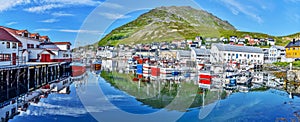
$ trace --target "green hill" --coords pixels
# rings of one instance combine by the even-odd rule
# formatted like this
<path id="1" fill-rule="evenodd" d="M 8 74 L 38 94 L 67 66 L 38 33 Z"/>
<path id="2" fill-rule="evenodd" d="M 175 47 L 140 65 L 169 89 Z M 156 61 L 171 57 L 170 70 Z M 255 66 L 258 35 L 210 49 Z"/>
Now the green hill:
<path id="1" fill-rule="evenodd" d="M 153 9 L 146 13 L 141 15 L 135 20 L 119 27 L 115 29 L 108 34 L 98 42 L 98 46 L 108 45 L 129 44 L 145 43 L 156 42 L 169 42 L 174 40 L 193 39 L 197 36 L 210 37 L 228 37 L 232 36 L 243 37 L 247 35 L 251 36 L 253 38 L 274 38 L 276 41 L 276 45 L 285 46 L 293 38 L 300 37 L 300 33 L 298 33 L 286 36 L 274 36 L 255 32 L 251 32 L 237 31 L 234 26 L 227 22 L 205 11 L 192 8 L 188 6 L 172 6 L 168 7 L 160 7 Z"/>
<path id="2" fill-rule="evenodd" d="M 105 45 L 112 44 L 110 45 L 121 44 L 127 44 L 146 43 L 153 42 L 178 40 L 187 39 L 193 39 L 197 36 L 201 35 L 207 37 L 220 37 L 221 33 L 220 32 L 224 30 L 228 30 L 235 31 L 236 29 L 230 24 L 226 21 L 220 19 L 210 13 L 202 10 L 198 10 L 190 7 L 184 6 L 178 7 L 173 6 L 169 7 L 162 7 L 156 8 L 142 15 L 135 20 L 117 28 L 103 38 L 99 41 L 99 45 Z"/>

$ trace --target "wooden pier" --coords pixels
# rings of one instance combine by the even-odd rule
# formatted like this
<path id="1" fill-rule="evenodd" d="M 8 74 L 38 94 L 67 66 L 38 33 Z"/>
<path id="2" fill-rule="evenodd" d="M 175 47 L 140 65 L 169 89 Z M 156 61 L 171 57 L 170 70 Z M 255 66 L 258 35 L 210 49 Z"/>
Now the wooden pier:
<path id="1" fill-rule="evenodd" d="M 0 108 L 4 106 L 5 101 L 9 101 L 14 98 L 19 97 L 29 92 L 37 89 L 47 84 L 49 84 L 57 81 L 59 78 L 69 76 L 71 75 L 71 69 L 69 65 L 70 64 L 69 62 L 59 63 L 48 63 L 50 62 L 45 63 L 41 62 L 42 63 L 35 62 L 33 63 L 29 63 L 25 65 L 15 66 L 10 66 L 0 67 Z"/>

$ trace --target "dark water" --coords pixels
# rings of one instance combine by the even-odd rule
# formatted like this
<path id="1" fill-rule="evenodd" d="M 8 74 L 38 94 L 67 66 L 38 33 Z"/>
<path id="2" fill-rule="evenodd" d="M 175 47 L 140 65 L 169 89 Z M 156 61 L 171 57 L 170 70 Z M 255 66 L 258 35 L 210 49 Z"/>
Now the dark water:
<path id="1" fill-rule="evenodd" d="M 272 121 L 276 121 L 276 119 L 284 118 L 290 121 L 294 120 L 299 121 L 297 118 L 298 110 L 300 110 L 300 101 L 299 97 L 295 96 L 294 99 L 290 99 L 287 93 L 279 90 L 271 89 L 264 91 L 241 93 L 233 93 L 229 95 L 224 99 L 217 100 L 207 104 L 203 107 L 201 104 L 186 109 L 188 111 L 175 110 L 178 108 L 159 106 L 160 103 L 155 103 L 147 101 L 143 101 L 143 99 L 148 99 L 153 100 L 150 98 L 142 98 L 130 95 L 129 93 L 123 91 L 109 83 L 102 78 L 97 78 L 89 72 L 87 83 L 81 85 L 76 88 L 74 84 L 70 86 L 71 94 L 59 94 L 53 93 L 48 96 L 48 98 L 42 98 L 38 104 L 31 104 L 28 110 L 15 117 L 9 121 L 16 122 L 51 122 L 55 121 L 76 122 L 112 121 L 194 121 Z M 163 104 L 167 97 L 162 95 L 161 104 Z M 97 95 L 102 93 L 106 96 L 102 98 L 98 98 Z M 177 107 L 185 103 L 174 103 Z M 102 91 L 98 91 L 93 88 L 100 88 Z M 208 115 L 201 119 L 200 119 L 203 114 Z M 209 111 L 203 110 L 209 108 Z"/>

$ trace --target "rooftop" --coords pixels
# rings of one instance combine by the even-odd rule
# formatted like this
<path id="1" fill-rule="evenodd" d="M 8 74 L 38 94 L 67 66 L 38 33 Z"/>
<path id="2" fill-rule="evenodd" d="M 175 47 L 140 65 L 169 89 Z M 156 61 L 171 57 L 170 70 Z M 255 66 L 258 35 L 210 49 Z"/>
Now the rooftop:
<path id="1" fill-rule="evenodd" d="M 209 49 L 194 49 L 196 48 L 192 49 L 195 51 L 196 55 L 210 55 L 211 53 Z"/>
<path id="2" fill-rule="evenodd" d="M 0 28 L 0 40 L 14 42 L 21 42 L 9 33 L 9 32 L 2 28 Z"/>
<path id="3" fill-rule="evenodd" d="M 255 53 L 263 53 L 262 49 L 257 47 L 247 46 L 238 46 L 234 45 L 222 44 L 215 44 L 212 46 L 216 46 L 220 51 L 225 51 L 240 52 Z"/>
<path id="4" fill-rule="evenodd" d="M 291 47 L 300 46 L 300 40 L 296 40 L 298 41 L 292 41 L 285 47 L 287 48 Z"/>

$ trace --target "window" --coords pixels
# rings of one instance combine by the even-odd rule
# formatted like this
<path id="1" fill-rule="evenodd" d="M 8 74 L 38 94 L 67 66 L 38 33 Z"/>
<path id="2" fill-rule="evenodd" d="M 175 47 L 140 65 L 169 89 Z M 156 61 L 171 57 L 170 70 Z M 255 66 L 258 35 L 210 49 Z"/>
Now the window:
<path id="1" fill-rule="evenodd" d="M 0 61 L 10 61 L 11 59 L 11 55 L 9 54 L 0 54 Z"/>
<path id="2" fill-rule="evenodd" d="M 12 48 L 17 48 L 17 43 L 12 43 Z"/>
<path id="3" fill-rule="evenodd" d="M 27 44 L 27 48 L 34 48 L 34 44 Z"/>
<path id="4" fill-rule="evenodd" d="M 7 48 L 10 48 L 10 42 L 7 42 Z"/>
<path id="5" fill-rule="evenodd" d="M 224 56 L 226 56 L 226 53 L 224 53 Z"/>
<path id="6" fill-rule="evenodd" d="M 36 45 L 36 48 L 39 48 L 39 45 Z"/>
<path id="7" fill-rule="evenodd" d="M 70 50 L 70 45 L 67 45 L 67 50 Z M 224 52 L 224 54 L 225 54 L 225 53 Z"/>

